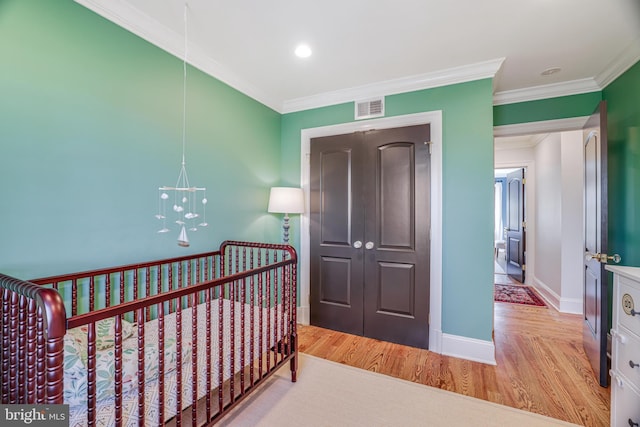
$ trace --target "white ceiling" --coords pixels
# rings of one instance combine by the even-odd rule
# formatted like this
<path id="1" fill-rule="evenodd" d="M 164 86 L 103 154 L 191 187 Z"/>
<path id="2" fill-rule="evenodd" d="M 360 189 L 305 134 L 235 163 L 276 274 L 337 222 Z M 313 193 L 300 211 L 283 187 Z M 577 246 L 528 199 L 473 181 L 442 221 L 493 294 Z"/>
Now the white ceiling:
<path id="1" fill-rule="evenodd" d="M 497 72 L 495 83 L 495 104 L 599 90 L 640 59 L 640 4 L 637 0 L 416 0 L 187 0 L 188 62 L 279 112 L 287 112 L 372 96 L 430 87 L 490 76 Z M 75 0 L 80 3 L 175 55 L 183 57 L 184 0 Z M 296 44 L 305 41 L 311 46 L 314 55 L 304 60 L 293 55 Z M 545 77 L 539 74 L 549 67 L 562 67 L 562 72 Z"/>

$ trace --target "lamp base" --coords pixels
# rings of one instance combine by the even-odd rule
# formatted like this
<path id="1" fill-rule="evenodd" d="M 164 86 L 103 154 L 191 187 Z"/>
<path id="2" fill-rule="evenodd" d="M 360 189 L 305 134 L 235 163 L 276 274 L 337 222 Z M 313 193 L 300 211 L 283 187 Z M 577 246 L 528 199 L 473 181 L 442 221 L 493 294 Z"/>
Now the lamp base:
<path id="1" fill-rule="evenodd" d="M 283 226 L 283 231 L 284 233 L 283 238 L 283 242 L 286 244 L 290 243 L 289 242 L 289 227 L 290 229 L 289 221 L 289 217 L 287 213 L 285 213 L 284 217 Z"/>

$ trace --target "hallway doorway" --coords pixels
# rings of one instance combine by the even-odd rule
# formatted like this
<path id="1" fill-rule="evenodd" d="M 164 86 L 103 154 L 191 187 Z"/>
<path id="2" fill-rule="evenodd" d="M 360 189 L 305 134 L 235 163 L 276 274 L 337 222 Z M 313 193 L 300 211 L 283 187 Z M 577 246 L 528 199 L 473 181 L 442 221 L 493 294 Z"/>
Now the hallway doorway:
<path id="1" fill-rule="evenodd" d="M 525 217 L 524 168 L 498 168 L 494 170 L 494 201 L 495 205 L 494 240 L 494 274 L 507 276 L 517 283 L 525 283 L 525 253 L 526 249 L 525 226 Z M 505 282 L 507 278 L 502 278 L 499 283 Z"/>

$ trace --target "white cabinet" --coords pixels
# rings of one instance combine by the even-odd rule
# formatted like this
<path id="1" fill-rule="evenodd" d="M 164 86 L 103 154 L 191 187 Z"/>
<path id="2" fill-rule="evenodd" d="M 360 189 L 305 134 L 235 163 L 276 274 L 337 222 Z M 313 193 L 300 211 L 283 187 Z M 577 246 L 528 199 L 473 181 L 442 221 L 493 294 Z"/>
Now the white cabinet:
<path id="1" fill-rule="evenodd" d="M 611 266 L 607 265 L 606 269 L 614 273 L 612 331 L 612 366 L 611 375 L 612 379 L 611 402 L 611 427 L 640 427 L 640 268 L 633 267 Z"/>

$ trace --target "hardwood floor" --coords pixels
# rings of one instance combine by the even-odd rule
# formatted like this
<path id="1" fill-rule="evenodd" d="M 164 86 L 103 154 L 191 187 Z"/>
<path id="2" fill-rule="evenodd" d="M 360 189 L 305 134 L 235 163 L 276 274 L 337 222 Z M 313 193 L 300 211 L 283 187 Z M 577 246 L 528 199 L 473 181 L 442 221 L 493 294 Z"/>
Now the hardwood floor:
<path id="1" fill-rule="evenodd" d="M 488 365 L 436 354 L 429 351 L 323 329 L 312 326 L 299 326 L 299 348 L 301 352 L 345 364 L 521 409 L 586 426 L 609 426 L 610 388 L 603 388 L 598 385 L 582 348 L 582 316 L 563 314 L 553 309 L 496 302 L 494 330 L 497 366 Z"/>

